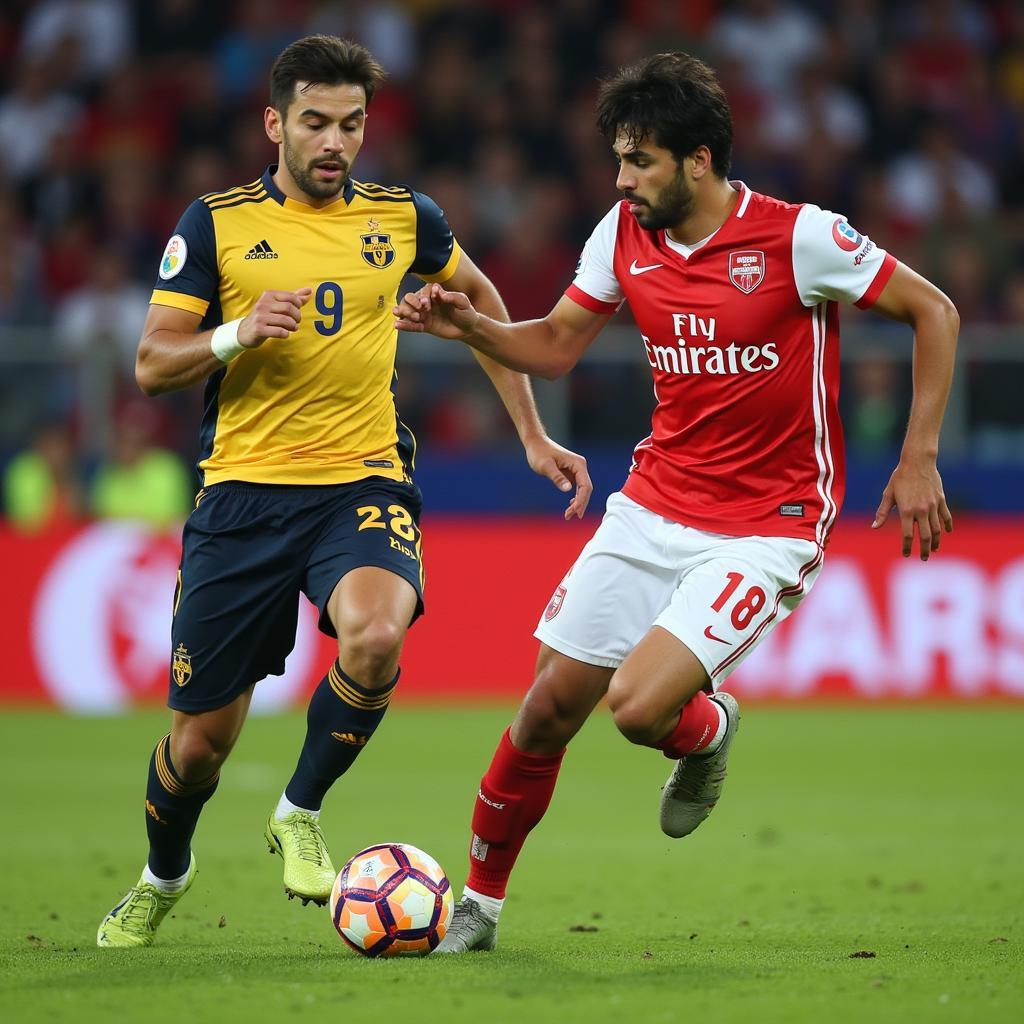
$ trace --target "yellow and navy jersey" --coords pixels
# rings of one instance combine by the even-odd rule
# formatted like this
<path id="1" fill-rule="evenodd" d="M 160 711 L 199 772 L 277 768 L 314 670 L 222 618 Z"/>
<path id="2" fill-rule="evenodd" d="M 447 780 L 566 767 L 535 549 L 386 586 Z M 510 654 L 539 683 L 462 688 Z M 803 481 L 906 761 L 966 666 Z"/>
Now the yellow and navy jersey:
<path id="1" fill-rule="evenodd" d="M 334 484 L 375 476 L 410 480 L 416 446 L 411 433 L 398 418 L 393 391 L 397 337 L 391 311 L 402 279 L 409 271 L 428 281 L 444 282 L 454 274 L 462 253 L 441 210 L 426 196 L 409 189 L 348 181 L 338 201 L 320 209 L 287 198 L 273 182 L 274 165 L 253 183 L 196 199 L 186 210 L 164 252 L 151 302 L 200 314 L 202 330 L 246 316 L 263 291 L 313 289 L 298 330 L 286 339 L 270 339 L 217 370 L 207 381 L 198 466 L 204 485 L 230 480 L 277 484 Z"/>

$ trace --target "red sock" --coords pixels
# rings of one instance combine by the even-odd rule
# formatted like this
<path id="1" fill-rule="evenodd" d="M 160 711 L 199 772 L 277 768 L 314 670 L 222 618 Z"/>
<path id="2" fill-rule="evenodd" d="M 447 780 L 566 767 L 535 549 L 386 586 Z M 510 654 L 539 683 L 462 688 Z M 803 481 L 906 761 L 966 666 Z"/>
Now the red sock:
<path id="1" fill-rule="evenodd" d="M 509 730 L 505 730 L 488 770 L 481 782 L 473 813 L 468 887 L 484 895 L 504 899 L 508 879 L 527 836 L 544 815 L 551 800 L 564 752 L 551 756 L 540 756 L 523 753 L 512 745 Z"/>
<path id="2" fill-rule="evenodd" d="M 700 691 L 682 707 L 679 721 L 674 728 L 662 741 L 655 745 L 664 752 L 667 757 L 677 759 L 705 748 L 714 738 L 719 728 L 721 719 L 718 706 L 702 691 Z"/>

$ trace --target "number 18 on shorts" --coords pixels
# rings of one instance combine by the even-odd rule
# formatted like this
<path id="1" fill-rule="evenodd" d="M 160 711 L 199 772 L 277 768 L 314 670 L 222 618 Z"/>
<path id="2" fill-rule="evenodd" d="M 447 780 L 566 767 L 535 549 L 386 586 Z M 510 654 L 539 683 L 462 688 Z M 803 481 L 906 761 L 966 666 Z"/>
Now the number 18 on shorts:
<path id="1" fill-rule="evenodd" d="M 818 545 L 807 540 L 779 537 L 743 537 L 711 533 L 663 518 L 618 492 L 610 496 L 602 523 L 552 597 L 534 635 L 558 652 L 588 664 L 616 668 L 654 625 L 677 637 L 702 663 L 716 689 L 768 633 L 796 607 L 810 589 L 822 565 L 823 553 Z"/>

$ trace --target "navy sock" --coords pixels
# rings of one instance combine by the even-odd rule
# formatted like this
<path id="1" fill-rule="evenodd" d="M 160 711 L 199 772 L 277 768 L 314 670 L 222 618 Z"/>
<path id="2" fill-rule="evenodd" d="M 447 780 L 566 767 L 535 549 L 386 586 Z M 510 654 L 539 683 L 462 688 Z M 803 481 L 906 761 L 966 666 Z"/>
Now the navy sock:
<path id="1" fill-rule="evenodd" d="M 191 840 L 203 806 L 215 792 L 219 779 L 219 771 L 210 778 L 193 785 L 184 783 L 175 770 L 170 758 L 170 736 L 166 735 L 156 746 L 150 761 L 146 800 L 146 822 L 150 848 L 148 862 L 150 870 L 159 878 L 170 880 L 181 877 L 189 868 Z"/>
<path id="2" fill-rule="evenodd" d="M 318 811 L 324 796 L 333 783 L 347 771 L 372 735 L 385 714 L 400 673 L 382 689 L 373 690 L 363 687 L 344 673 L 336 661 L 312 695 L 307 714 L 307 732 L 295 771 L 285 790 L 286 798 L 297 806 Z"/>

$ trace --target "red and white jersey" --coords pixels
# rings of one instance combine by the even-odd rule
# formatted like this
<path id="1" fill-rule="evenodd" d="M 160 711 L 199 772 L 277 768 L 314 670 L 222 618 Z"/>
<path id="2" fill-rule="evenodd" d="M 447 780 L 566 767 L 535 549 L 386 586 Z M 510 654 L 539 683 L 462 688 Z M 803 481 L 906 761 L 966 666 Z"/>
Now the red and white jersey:
<path id="1" fill-rule="evenodd" d="M 704 243 L 691 249 L 666 239 L 665 232 L 641 229 L 626 200 L 613 207 L 589 238 L 567 296 L 594 312 L 614 312 L 625 298 L 632 308 L 653 375 L 656 400 L 651 435 L 638 444 L 624 493 L 656 514 L 718 534 L 800 537 L 825 545 L 845 491 L 843 440 L 837 405 L 839 381 L 838 301 L 872 306 L 895 270 L 896 260 L 850 226 L 843 217 L 813 205 L 789 205 L 734 183 L 741 193 L 727 221 Z"/>

